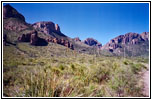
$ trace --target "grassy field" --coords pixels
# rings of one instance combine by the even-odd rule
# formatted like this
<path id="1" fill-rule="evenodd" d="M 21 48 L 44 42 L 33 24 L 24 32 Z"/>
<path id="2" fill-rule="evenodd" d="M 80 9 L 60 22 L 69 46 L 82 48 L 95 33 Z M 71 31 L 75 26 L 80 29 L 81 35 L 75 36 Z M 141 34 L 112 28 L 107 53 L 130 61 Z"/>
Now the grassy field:
<path id="1" fill-rule="evenodd" d="M 20 97 L 139 97 L 144 96 L 142 93 L 143 87 L 143 83 L 139 81 L 141 77 L 139 73 L 143 70 L 147 70 L 144 65 L 148 63 L 148 59 L 136 58 L 108 57 L 100 55 L 91 55 L 80 53 L 78 53 L 63 46 L 51 43 L 47 46 L 31 46 L 27 43 L 19 43 L 15 46 L 11 45 L 7 46 L 3 46 L 3 96 Z"/>

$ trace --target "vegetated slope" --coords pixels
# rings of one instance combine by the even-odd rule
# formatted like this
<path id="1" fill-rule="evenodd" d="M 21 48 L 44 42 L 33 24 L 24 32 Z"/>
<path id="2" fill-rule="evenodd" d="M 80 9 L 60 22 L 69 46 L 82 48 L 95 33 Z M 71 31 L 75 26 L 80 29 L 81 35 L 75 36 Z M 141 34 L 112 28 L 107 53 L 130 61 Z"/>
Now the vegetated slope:
<path id="1" fill-rule="evenodd" d="M 65 96 L 76 97 L 117 97 L 115 96 L 124 97 L 133 96 L 137 97 L 144 96 L 142 93 L 143 85 L 139 83 L 139 79 L 142 77 L 137 74 L 141 71 L 146 68 L 143 64 L 148 63 L 148 59 L 136 58 L 132 58 L 126 59 L 118 57 L 109 57 L 101 56 L 97 57 L 92 55 L 84 54 L 77 53 L 70 49 L 60 45 L 52 43 L 49 43 L 48 46 L 33 46 L 26 43 L 19 43 L 15 47 L 14 45 L 4 46 L 3 57 L 3 83 L 4 85 L 3 90 L 4 96 L 9 96 L 38 97 L 46 96 L 47 97 L 67 97 Z"/>
<path id="2" fill-rule="evenodd" d="M 28 34 L 36 30 L 37 32 L 39 37 L 47 41 L 48 42 L 53 42 L 55 41 L 51 41 L 55 39 L 57 44 L 61 45 L 68 45 L 67 47 L 74 49 L 76 51 L 91 54 L 95 54 L 95 50 L 94 49 L 92 50 L 93 47 L 91 47 L 83 43 L 76 43 L 74 40 L 67 36 L 62 33 L 58 24 L 54 24 L 53 22 L 49 21 L 45 21 L 37 22 L 33 24 L 30 24 L 26 23 L 24 16 L 20 14 L 17 10 L 9 5 L 6 5 L 2 8 L 4 8 L 4 15 L 2 16 L 6 16 L 3 19 L 4 27 L 3 32 L 4 34 L 2 35 L 7 37 L 6 41 L 15 44 L 19 42 L 18 39 L 20 37 L 24 37 L 22 36 Z M 62 39 L 68 43 L 61 43 L 61 41 Z M 70 45 L 72 46 L 74 47 L 70 47 Z"/>
<path id="3" fill-rule="evenodd" d="M 149 32 L 143 32 L 142 34 L 134 33 L 126 33 L 125 35 L 121 35 L 115 38 L 110 40 L 107 44 L 102 47 L 102 50 L 106 50 L 116 55 L 121 56 L 135 56 L 148 57 L 149 55 Z"/>
<path id="4" fill-rule="evenodd" d="M 118 96 L 127 97 L 134 96 L 138 97 L 145 96 L 142 91 L 143 87 L 143 84 L 139 84 L 138 80 L 142 77 L 137 74 L 141 71 L 146 68 L 143 64 L 148 63 L 148 59 L 138 58 L 125 58 L 117 57 L 109 56 L 111 57 L 102 56 L 103 51 L 101 51 L 91 46 L 87 45 L 80 41 L 75 42 L 77 41 L 57 32 L 61 32 L 61 31 L 58 25 L 54 26 L 52 31 L 45 29 L 46 30 L 41 29 L 44 25 L 35 28 L 32 24 L 27 24 L 21 17 L 16 17 L 18 13 L 3 19 L 4 25 L 3 33 L 7 35 L 4 39 L 5 43 L 3 45 L 3 95 L 6 96 L 17 97 L 15 96 L 28 97 L 69 97 L 67 96 L 74 97 L 114 97 Z M 49 42 L 47 46 L 34 46 L 27 42 L 19 42 L 17 38 L 23 35 L 34 31 L 38 32 L 38 36 L 46 40 L 48 37 L 61 38 L 67 39 L 71 43 L 74 45 L 74 50 L 68 48 L 62 45 L 53 42 Z M 110 54 L 114 54 L 111 51 Z M 108 50 L 104 52 L 109 52 Z"/>

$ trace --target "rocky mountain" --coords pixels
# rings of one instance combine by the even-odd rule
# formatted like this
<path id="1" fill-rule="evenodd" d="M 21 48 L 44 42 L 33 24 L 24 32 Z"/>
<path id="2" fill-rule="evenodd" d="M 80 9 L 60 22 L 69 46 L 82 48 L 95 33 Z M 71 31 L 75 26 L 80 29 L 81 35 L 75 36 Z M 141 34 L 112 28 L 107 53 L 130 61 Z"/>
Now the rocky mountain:
<path id="1" fill-rule="evenodd" d="M 146 41 L 149 41 L 149 32 L 144 32 L 139 35 Z"/>
<path id="2" fill-rule="evenodd" d="M 87 50 L 89 50 L 89 47 L 84 46 L 86 45 L 81 45 L 74 42 L 73 40 L 62 33 L 58 24 L 54 24 L 54 22 L 49 21 L 45 21 L 37 22 L 33 24 L 29 24 L 25 21 L 25 17 L 22 15 L 14 8 L 10 5 L 8 4 L 3 7 L 4 11 L 3 12 L 3 17 L 4 15 L 3 21 L 4 31 L 3 29 L 4 36 L 3 40 L 4 40 L 6 46 L 6 43 L 13 44 L 18 44 L 22 42 L 26 42 L 30 44 L 30 45 L 41 46 L 45 46 L 51 42 L 52 43 L 58 44 L 69 48 L 73 50 L 74 50 L 74 48 L 79 51 L 84 50 L 84 48 Z"/>
<path id="3" fill-rule="evenodd" d="M 4 6 L 3 9 L 3 18 L 8 18 L 12 17 L 13 18 L 17 18 L 25 22 L 25 19 L 23 15 L 21 14 L 14 8 L 8 4 Z"/>
<path id="4" fill-rule="evenodd" d="M 83 41 L 84 43 L 90 46 L 95 46 L 93 47 L 101 48 L 102 46 L 101 42 L 100 44 L 96 39 L 91 38 L 87 38 L 87 39 Z"/>
<path id="5" fill-rule="evenodd" d="M 22 15 L 14 8 L 8 4 L 4 6 L 3 9 L 3 25 L 4 29 L 12 31 L 18 31 L 16 32 L 24 30 L 31 27 L 30 26 L 29 24 L 25 22 L 25 17 Z"/>
<path id="6" fill-rule="evenodd" d="M 62 32 L 61 34 L 60 28 L 58 24 L 54 24 L 53 22 L 49 21 L 45 21 L 39 22 L 32 24 L 28 24 L 25 20 L 24 16 L 20 14 L 17 10 L 8 4 L 3 7 L 3 19 L 4 25 L 3 23 L 4 29 L 4 33 L 5 41 L 3 42 L 8 43 L 12 43 L 27 42 L 32 45 L 39 46 L 45 46 L 50 42 L 65 46 L 71 49 L 74 49 L 73 45 L 70 42 L 67 36 L 65 36 Z"/>
<path id="7" fill-rule="evenodd" d="M 25 21 L 25 17 L 21 14 L 14 8 L 8 4 L 3 7 L 3 24 L 4 28 L 3 32 L 4 34 L 3 36 L 5 37 L 4 40 L 5 43 L 17 44 L 21 42 L 27 42 L 31 45 L 40 46 L 47 46 L 50 42 L 53 43 L 64 46 L 73 50 L 75 50 L 80 53 L 97 54 L 105 55 L 108 53 L 119 56 L 129 56 L 148 56 L 149 54 L 149 32 L 144 32 L 140 34 L 136 33 L 126 33 L 125 35 L 121 35 L 113 39 L 112 39 L 105 45 L 104 46 L 95 39 L 91 38 L 87 38 L 86 40 L 82 41 L 77 37 L 73 39 L 67 36 L 62 33 L 59 25 L 54 23 L 55 22 L 47 21 L 43 21 L 37 22 L 33 24 L 29 24 Z"/>
<path id="8" fill-rule="evenodd" d="M 107 44 L 102 47 L 101 50 L 108 50 L 108 51 L 113 53 L 117 55 L 123 55 L 125 54 L 127 56 L 134 56 L 132 55 L 136 56 L 147 55 L 149 54 L 149 32 L 144 32 L 140 34 L 136 33 L 135 33 L 129 32 L 131 33 L 126 33 L 125 35 L 121 35 L 115 38 L 110 40 Z M 143 53 L 144 51 L 144 55 Z"/>
<path id="9" fill-rule="evenodd" d="M 31 25 L 36 29 L 40 29 L 38 30 L 42 32 L 42 33 L 49 34 L 53 36 L 55 35 L 52 33 L 55 33 L 61 36 L 66 37 L 62 32 L 61 34 L 60 28 L 58 24 L 54 24 L 53 22 L 49 21 L 40 21 L 42 22 L 37 22 Z"/>

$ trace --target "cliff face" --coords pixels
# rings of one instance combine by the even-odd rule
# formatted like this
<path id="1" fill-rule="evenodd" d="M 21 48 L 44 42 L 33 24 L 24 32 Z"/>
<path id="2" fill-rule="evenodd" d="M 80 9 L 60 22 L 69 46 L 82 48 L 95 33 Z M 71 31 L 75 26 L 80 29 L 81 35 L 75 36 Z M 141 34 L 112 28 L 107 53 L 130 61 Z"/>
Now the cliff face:
<path id="1" fill-rule="evenodd" d="M 144 32 L 140 34 L 136 33 L 131 33 L 131 32 L 129 33 L 124 34 L 126 35 L 121 35 L 117 37 L 112 39 L 105 45 L 100 49 L 105 50 L 107 50 L 116 54 L 116 55 L 120 55 L 124 53 L 125 51 L 126 55 L 128 52 L 128 55 L 134 55 L 132 54 L 137 55 L 135 54 L 140 55 L 140 54 L 142 55 L 143 53 L 148 54 L 149 50 L 149 32 Z"/>
<path id="2" fill-rule="evenodd" d="M 47 34 L 51 34 L 53 32 L 61 33 L 60 28 L 58 24 L 55 25 L 53 22 L 49 21 L 41 21 L 43 22 L 38 22 L 33 24 L 32 26 L 36 29 L 38 28 L 42 30 L 41 31 Z"/>
<path id="3" fill-rule="evenodd" d="M 125 52 L 131 55 L 131 53 L 137 55 L 147 54 L 148 56 L 149 50 L 149 32 L 144 32 L 140 34 L 131 32 L 124 35 L 121 35 L 117 37 L 112 39 L 105 45 L 104 46 L 95 39 L 91 38 L 87 38 L 86 40 L 82 41 L 77 37 L 77 38 L 72 39 L 62 33 L 60 28 L 58 24 L 56 24 L 53 22 L 49 21 L 45 21 L 37 22 L 33 24 L 29 24 L 25 22 L 25 17 L 16 10 L 16 9 L 9 5 L 5 5 L 3 8 L 3 22 L 4 32 L 5 30 L 4 37 L 7 33 L 8 37 L 11 37 L 10 40 L 15 41 L 19 38 L 19 41 L 23 42 L 30 41 L 32 45 L 44 45 L 48 42 L 58 43 L 59 44 L 67 47 L 72 49 L 76 49 L 79 51 L 88 52 L 88 53 L 92 52 L 92 49 L 101 50 L 105 50 L 111 53 L 113 53 L 120 56 Z M 38 34 L 35 34 L 29 35 L 29 31 L 37 31 Z M 10 34 L 11 32 L 15 34 Z M 5 37 L 4 40 L 6 40 Z"/>
<path id="4" fill-rule="evenodd" d="M 24 16 L 20 14 L 17 10 L 8 4 L 4 6 L 3 9 L 3 23 L 4 29 L 12 31 L 18 31 L 16 32 L 21 31 L 28 28 L 29 26 L 30 25 L 26 23 L 25 20 Z"/>
<path id="5" fill-rule="evenodd" d="M 88 39 L 84 40 L 84 43 L 90 46 L 94 46 L 98 48 L 101 48 L 102 46 L 103 45 L 96 40 L 92 38 L 86 38 Z"/>
<path id="6" fill-rule="evenodd" d="M 24 16 L 20 14 L 17 10 L 8 4 L 4 6 L 3 9 L 3 18 L 11 18 L 9 17 L 13 18 L 17 18 L 25 22 L 25 20 Z"/>

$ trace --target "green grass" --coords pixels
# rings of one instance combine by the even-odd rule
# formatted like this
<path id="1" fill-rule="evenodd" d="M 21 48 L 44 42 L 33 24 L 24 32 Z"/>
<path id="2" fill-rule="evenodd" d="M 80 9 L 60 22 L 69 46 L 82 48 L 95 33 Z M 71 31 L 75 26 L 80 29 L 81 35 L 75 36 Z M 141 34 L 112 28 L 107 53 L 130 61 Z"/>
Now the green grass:
<path id="1" fill-rule="evenodd" d="M 3 83 L 4 87 L 3 88 L 3 92 L 4 96 L 23 97 L 118 97 L 116 96 L 123 97 L 139 97 L 143 96 L 142 93 L 143 86 L 138 82 L 140 78 L 139 72 L 147 68 L 143 65 L 149 62 L 145 59 L 135 58 L 131 58 L 111 57 L 99 56 L 91 55 L 80 53 L 75 52 L 63 46 L 51 43 L 47 46 L 42 47 L 36 46 L 31 46 L 27 43 L 18 43 L 17 46 L 4 46 L 3 55 Z"/>

